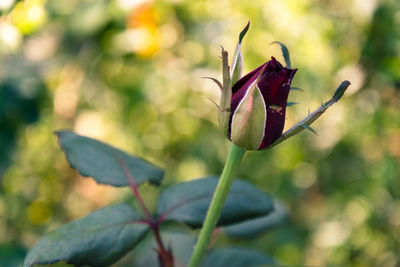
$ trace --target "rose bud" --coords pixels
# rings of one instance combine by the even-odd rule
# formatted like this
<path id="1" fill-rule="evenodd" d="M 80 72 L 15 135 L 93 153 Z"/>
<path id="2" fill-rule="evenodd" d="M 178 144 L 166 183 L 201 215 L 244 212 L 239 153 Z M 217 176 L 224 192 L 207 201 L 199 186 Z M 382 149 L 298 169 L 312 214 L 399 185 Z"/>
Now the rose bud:
<path id="1" fill-rule="evenodd" d="M 281 136 L 284 127 L 287 102 L 291 81 L 297 70 L 283 67 L 273 56 L 271 60 L 260 66 L 237 81 L 232 88 L 232 94 L 230 106 L 230 115 L 228 129 L 228 137 L 237 145 L 248 150 L 257 150 L 266 148 L 272 144 Z"/>

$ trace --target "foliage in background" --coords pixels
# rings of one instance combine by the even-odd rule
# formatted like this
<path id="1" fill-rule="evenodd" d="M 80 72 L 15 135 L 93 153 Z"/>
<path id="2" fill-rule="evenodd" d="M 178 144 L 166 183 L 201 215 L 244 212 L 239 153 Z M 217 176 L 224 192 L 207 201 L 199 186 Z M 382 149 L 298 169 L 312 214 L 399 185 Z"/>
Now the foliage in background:
<path id="1" fill-rule="evenodd" d="M 241 50 L 247 55 L 245 72 L 259 65 L 272 54 L 281 61 L 279 47 L 269 45 L 272 41 L 281 40 L 290 48 L 293 66 L 303 66 L 292 83 L 304 91 L 292 94 L 289 101 L 309 104 L 310 111 L 319 106 L 319 99 L 327 99 L 338 82 L 351 77 L 350 97 L 325 114 L 325 119 L 313 125 L 319 136 L 303 134 L 276 149 L 250 154 L 242 166 L 239 175 L 279 198 L 289 207 L 290 224 L 275 231 L 250 240 L 238 240 L 222 235 L 217 238 L 215 246 L 224 246 L 233 242 L 239 246 L 258 247 L 284 265 L 341 266 L 395 266 L 399 263 L 400 225 L 400 110 L 400 48 L 400 4 L 396 0 L 340 1 L 184 1 L 83 1 L 29 0 L 25 1 L 0 1 L 2 16 L 0 20 L 0 127 L 0 172 L 2 176 L 0 191 L 0 263 L 22 258 L 25 248 L 30 247 L 45 233 L 103 206 L 123 201 L 133 201 L 128 190 L 99 186 L 69 169 L 52 133 L 54 129 L 70 128 L 82 134 L 108 141 L 118 147 L 147 159 L 166 169 L 165 185 L 221 172 L 228 144 L 218 132 L 215 106 L 207 98 L 218 99 L 218 89 L 210 82 L 199 78 L 203 76 L 217 77 L 219 72 L 218 45 L 223 44 L 227 50 L 233 51 L 236 34 L 250 17 L 253 28 Z M 288 108 L 288 126 L 308 113 L 304 104 Z M 157 188 L 145 184 L 141 189 L 144 198 L 156 208 Z M 2 107 L 6 97 L 12 109 Z"/>
<path id="2" fill-rule="evenodd" d="M 141 261 L 153 258 L 154 266 L 168 267 L 186 265 L 186 257 L 179 254 L 181 249 L 188 249 L 190 255 L 194 247 L 184 248 L 175 238 L 169 239 L 169 244 L 162 240 L 162 235 L 168 234 L 168 224 L 175 224 L 182 238 L 190 241 L 194 240 L 194 233 L 190 232 L 187 226 L 201 229 L 220 177 L 206 177 L 173 185 L 160 192 L 156 211 L 151 214 L 137 189 L 146 181 L 159 186 L 164 174 L 161 169 L 144 160 L 128 154 L 102 142 L 67 131 L 58 131 L 57 135 L 61 146 L 71 167 L 75 169 L 83 176 L 92 178 L 98 183 L 117 187 L 130 186 L 140 207 L 135 209 L 125 203 L 108 206 L 93 212 L 82 218 L 66 224 L 43 236 L 29 251 L 24 261 L 23 267 L 38 267 L 49 264 L 65 263 L 78 266 L 109 266 L 119 260 L 137 246 L 141 246 L 146 235 L 151 232 L 158 245 L 146 248 L 150 253 L 139 254 L 125 263 L 138 267 Z M 236 178 L 230 191 L 218 222 L 219 227 L 230 226 L 226 234 L 235 236 L 237 229 L 232 227 L 236 225 L 241 235 L 245 237 L 255 232 L 262 232 L 270 228 L 270 214 L 279 225 L 287 217 L 276 209 L 271 197 L 251 184 Z M 215 260 L 225 266 L 231 260 L 231 256 L 237 248 L 225 248 L 224 250 L 212 249 L 202 267 L 215 266 Z M 252 260 L 253 264 L 273 264 L 274 261 L 262 253 L 246 249 L 236 256 L 236 261 L 248 262 L 255 255 L 259 255 Z M 251 227 L 256 219 L 261 219 L 256 230 Z"/>

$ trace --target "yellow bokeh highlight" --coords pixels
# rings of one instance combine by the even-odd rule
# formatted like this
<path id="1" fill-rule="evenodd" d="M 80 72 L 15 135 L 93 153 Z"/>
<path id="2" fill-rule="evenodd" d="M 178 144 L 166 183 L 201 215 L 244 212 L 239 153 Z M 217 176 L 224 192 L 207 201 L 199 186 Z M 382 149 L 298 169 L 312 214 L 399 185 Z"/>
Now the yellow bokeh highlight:
<path id="1" fill-rule="evenodd" d="M 43 26 L 47 19 L 47 13 L 44 5 L 46 1 L 42 0 L 30 0 L 26 1 L 20 2 L 16 5 L 11 14 L 12 20 L 16 26 L 21 32 L 25 34 L 29 34 L 37 30 L 42 26 Z"/>

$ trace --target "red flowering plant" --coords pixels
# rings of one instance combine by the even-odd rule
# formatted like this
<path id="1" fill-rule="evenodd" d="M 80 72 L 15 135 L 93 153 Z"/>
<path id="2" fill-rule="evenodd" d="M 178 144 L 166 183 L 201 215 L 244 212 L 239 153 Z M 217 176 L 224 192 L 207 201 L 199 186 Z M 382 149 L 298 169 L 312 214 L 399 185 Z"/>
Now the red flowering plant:
<path id="1" fill-rule="evenodd" d="M 305 129 L 313 130 L 309 126 L 334 103 L 340 99 L 350 83 L 344 80 L 331 99 L 288 130 L 283 132 L 285 119 L 288 95 L 293 88 L 291 83 L 297 69 L 291 69 L 288 49 L 281 43 L 277 42 L 281 47 L 286 64 L 286 68 L 273 57 L 268 61 L 242 77 L 243 59 L 241 52 L 241 43 L 249 27 L 248 23 L 239 36 L 239 40 L 234 53 L 230 70 L 228 63 L 228 53 L 222 48 L 222 61 L 223 83 L 211 77 L 221 89 L 221 99 L 219 107 L 219 123 L 224 133 L 232 142 L 225 166 L 220 177 L 212 176 L 176 184 L 161 190 L 156 209 L 151 211 L 139 193 L 139 186 L 147 182 L 159 186 L 164 176 L 164 171 L 146 160 L 133 156 L 102 142 L 67 131 L 56 132 L 61 147 L 70 166 L 83 176 L 93 179 L 98 183 L 118 187 L 130 186 L 137 204 L 133 206 L 126 202 L 102 208 L 78 220 L 69 223 L 47 234 L 39 240 L 25 257 L 24 267 L 57 266 L 132 266 L 160 266 L 167 267 L 188 265 L 194 267 L 228 266 L 233 263 L 237 266 L 278 266 L 272 259 L 263 253 L 248 249 L 227 248 L 221 249 L 209 249 L 211 237 L 217 233 L 216 226 L 223 229 L 226 234 L 237 237 L 248 237 L 257 235 L 285 220 L 287 215 L 283 205 L 255 186 L 234 176 L 246 151 L 268 149 L 282 142 Z M 174 223 L 183 226 L 181 231 L 171 230 L 168 226 Z M 202 229 L 198 238 L 187 227 Z"/>
<path id="2" fill-rule="evenodd" d="M 284 128 L 286 108 L 290 103 L 286 102 L 291 88 L 291 82 L 298 69 L 291 69 L 289 52 L 286 46 L 280 42 L 273 42 L 280 45 L 286 64 L 286 68 L 273 57 L 268 61 L 241 78 L 243 59 L 241 52 L 241 43 L 250 26 L 249 22 L 239 35 L 239 40 L 232 59 L 232 70 L 229 69 L 228 60 L 228 54 L 222 47 L 222 64 L 223 84 L 214 78 L 209 78 L 217 83 L 221 90 L 221 97 L 219 109 L 219 123 L 224 133 L 233 142 L 223 171 L 208 212 L 194 252 L 189 265 L 191 267 L 199 266 L 205 254 L 220 213 L 226 199 L 236 171 L 244 155 L 247 150 L 258 150 L 272 147 L 305 129 L 315 132 L 310 126 L 328 108 L 342 97 L 350 82 L 344 80 L 334 93 L 332 98 L 287 131 L 282 133 Z"/>

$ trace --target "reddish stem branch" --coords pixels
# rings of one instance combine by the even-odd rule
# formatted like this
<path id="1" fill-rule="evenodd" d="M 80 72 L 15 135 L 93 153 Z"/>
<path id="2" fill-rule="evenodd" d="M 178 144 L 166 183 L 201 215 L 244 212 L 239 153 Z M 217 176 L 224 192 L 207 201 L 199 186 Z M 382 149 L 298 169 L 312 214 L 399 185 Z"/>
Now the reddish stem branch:
<path id="1" fill-rule="evenodd" d="M 155 237 L 156 239 L 157 244 L 159 248 L 158 254 L 159 262 L 161 267 L 174 267 L 174 259 L 172 253 L 172 252 L 169 248 L 167 251 L 163 245 L 162 240 L 160 235 L 159 230 L 158 224 L 154 225 L 153 225 L 152 229 Z"/>
<path id="2" fill-rule="evenodd" d="M 138 188 L 134 181 L 134 179 L 130 172 L 121 158 L 117 155 L 118 160 L 124 172 L 125 176 L 127 179 L 133 192 L 148 220 L 151 222 L 153 221 L 153 218 L 151 214 L 140 195 Z"/>
<path id="3" fill-rule="evenodd" d="M 163 244 L 159 231 L 159 222 L 154 219 L 149 210 L 145 204 L 139 193 L 137 185 L 135 183 L 134 178 L 131 174 L 126 165 L 119 155 L 116 156 L 126 178 L 129 183 L 132 190 L 142 210 L 147 218 L 146 222 L 149 226 L 153 232 L 158 246 L 158 254 L 160 265 L 162 267 L 174 267 L 173 255 L 171 250 L 166 250 Z"/>

